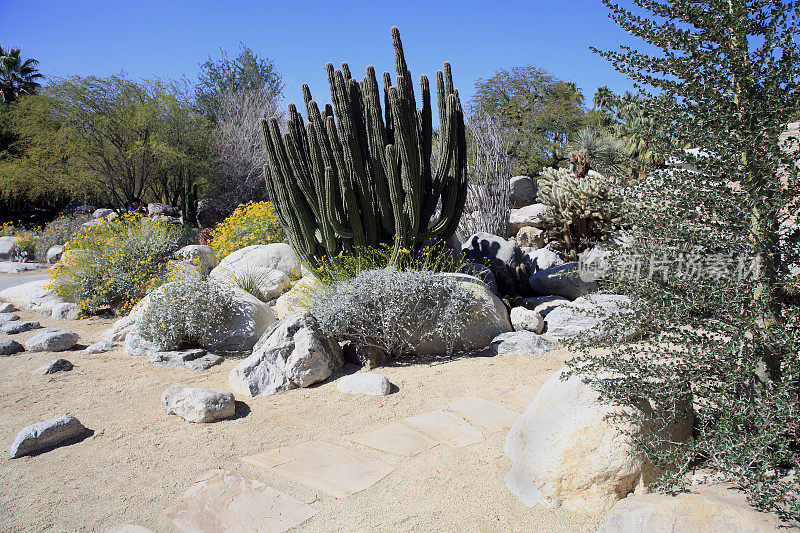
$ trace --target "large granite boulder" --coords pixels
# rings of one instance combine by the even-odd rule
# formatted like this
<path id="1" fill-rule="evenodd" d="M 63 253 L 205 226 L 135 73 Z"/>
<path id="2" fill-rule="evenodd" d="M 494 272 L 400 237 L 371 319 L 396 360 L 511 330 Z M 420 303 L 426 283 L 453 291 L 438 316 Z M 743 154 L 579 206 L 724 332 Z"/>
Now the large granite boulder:
<path id="1" fill-rule="evenodd" d="M 162 410 L 169 415 L 174 414 L 189 422 L 198 423 L 206 423 L 221 419 L 229 418 L 235 416 L 235 398 L 230 392 L 210 390 L 183 386 L 173 386 L 166 389 L 162 397 Z"/>
<path id="2" fill-rule="evenodd" d="M 61 245 L 55 245 L 48 248 L 45 259 L 47 264 L 55 264 L 60 260 L 63 255 L 64 251 L 64 247 Z"/>
<path id="3" fill-rule="evenodd" d="M 296 313 L 289 314 L 267 331 L 254 348 L 252 355 L 245 359 L 231 371 L 229 378 L 230 387 L 235 393 L 250 396 L 267 395 L 286 390 L 305 387 L 326 379 L 336 370 L 344 365 L 341 349 L 337 343 L 323 334 L 314 318 L 309 313 Z"/>
<path id="4" fill-rule="evenodd" d="M 580 263 L 570 263 L 562 265 L 552 266 L 544 270 L 537 271 L 529 277 L 528 282 L 534 294 L 544 296 L 555 295 L 573 300 L 597 289 L 596 280 L 590 276 L 588 280 L 580 270 Z"/>
<path id="5" fill-rule="evenodd" d="M 175 258 L 182 261 L 188 261 L 204 270 L 205 272 L 209 272 L 218 265 L 219 262 L 213 249 L 207 245 L 188 245 L 181 248 L 174 253 Z"/>
<path id="6" fill-rule="evenodd" d="M 20 240 L 20 236 L 2 236 L 0 239 L 0 261 L 10 261 L 17 259 L 14 257 L 17 244 Z"/>
<path id="7" fill-rule="evenodd" d="M 612 508 L 599 528 L 597 533 L 764 533 L 795 532 L 800 531 L 800 524 L 784 522 L 775 514 L 758 511 L 749 504 L 743 492 L 727 485 L 717 484 L 694 488 L 689 492 L 674 495 L 662 494 L 639 494 L 631 495 L 621 500 Z"/>
<path id="8" fill-rule="evenodd" d="M 462 247 L 462 251 L 467 262 L 482 264 L 487 266 L 492 270 L 500 294 L 507 295 L 526 295 L 530 293 L 527 280 L 530 275 L 531 270 L 520 247 L 516 243 L 491 234 L 479 232 L 469 237 Z"/>
<path id="9" fill-rule="evenodd" d="M 294 311 L 304 311 L 308 309 L 313 302 L 313 298 L 316 293 L 324 289 L 324 285 L 313 274 L 306 274 L 292 286 L 292 289 L 278 297 L 273 308 L 274 312 L 279 319 Z"/>
<path id="10" fill-rule="evenodd" d="M 79 339 L 79 334 L 64 328 L 45 328 L 25 342 L 26 349 L 31 352 L 56 352 L 69 350 L 75 346 Z"/>
<path id="11" fill-rule="evenodd" d="M 232 285 L 239 285 L 244 281 L 257 287 L 265 301 L 273 300 L 290 288 L 290 281 L 301 277 L 301 264 L 290 245 L 283 243 L 275 243 L 264 245 L 254 245 L 239 249 L 226 256 L 210 273 L 210 277 Z"/>
<path id="12" fill-rule="evenodd" d="M 508 231 L 509 235 L 516 235 L 521 228 L 529 226 L 536 227 L 540 227 L 543 221 L 542 218 L 547 206 L 541 203 L 526 206 L 518 209 L 511 209 L 509 217 L 509 227 Z"/>
<path id="13" fill-rule="evenodd" d="M 177 207 L 170 206 L 166 204 L 160 203 L 149 203 L 147 207 L 148 215 L 153 216 L 179 217 L 181 213 Z"/>
<path id="14" fill-rule="evenodd" d="M 78 438 L 86 433 L 87 429 L 74 416 L 66 415 L 61 417 L 36 423 L 23 429 L 17 436 L 13 444 L 9 456 L 9 460 L 25 455 L 39 453 Z"/>
<path id="15" fill-rule="evenodd" d="M 49 287 L 50 279 L 44 279 L 30 282 L 14 286 L 0 291 L 0 300 L 10 302 L 20 308 L 25 308 L 38 311 L 51 311 L 54 305 L 65 302 Z"/>
<path id="16" fill-rule="evenodd" d="M 635 446 L 630 436 L 646 434 L 649 430 L 631 421 L 642 414 L 629 407 L 612 406 L 601 402 L 591 380 L 583 376 L 573 376 L 562 382 L 562 376 L 567 370 L 566 366 L 547 380 L 523 415 L 519 417 L 507 436 L 504 450 L 512 465 L 506 477 L 506 487 L 528 506 L 540 504 L 550 507 L 562 506 L 571 512 L 606 513 L 620 499 L 633 492 L 642 493 L 654 479 L 653 468 Z M 671 442 L 682 442 L 691 435 L 692 419 L 687 416 L 685 422 L 670 429 L 669 434 L 651 436 Z M 619 427 L 610 420 L 617 415 L 622 415 L 626 420 Z"/>
<path id="17" fill-rule="evenodd" d="M 521 175 L 512 177 L 510 181 L 509 204 L 512 209 L 521 208 L 535 203 L 537 198 L 538 186 L 536 180 L 528 176 Z"/>
<path id="18" fill-rule="evenodd" d="M 629 312 L 630 300 L 627 296 L 610 294 L 593 294 L 575 300 L 569 303 L 559 305 L 546 314 L 546 335 L 557 340 L 569 339 L 580 335 L 589 338 L 601 337 L 609 328 L 603 324 L 607 320 L 613 320 L 614 316 L 624 313 Z"/>

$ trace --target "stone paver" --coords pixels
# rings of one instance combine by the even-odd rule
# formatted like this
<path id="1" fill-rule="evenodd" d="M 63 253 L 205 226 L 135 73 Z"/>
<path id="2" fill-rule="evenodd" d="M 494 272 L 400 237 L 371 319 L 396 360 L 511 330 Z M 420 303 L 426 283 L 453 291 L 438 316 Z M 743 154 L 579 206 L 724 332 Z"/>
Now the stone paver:
<path id="1" fill-rule="evenodd" d="M 452 413 L 442 410 L 438 410 L 432 412 L 404 419 L 412 425 L 438 440 L 446 444 L 456 447 L 464 446 L 478 442 L 483 439 L 483 433 L 460 417 Z"/>
<path id="2" fill-rule="evenodd" d="M 166 517 L 174 523 L 181 531 L 202 532 L 228 532 L 255 531 L 269 533 L 280 533 L 296 527 L 316 514 L 317 510 L 291 496 L 255 480 L 247 478 L 235 472 L 215 470 L 208 473 L 185 492 L 176 505 L 166 510 Z"/>
<path id="3" fill-rule="evenodd" d="M 376 460 L 344 447 L 322 442 L 309 442 L 302 444 L 281 448 L 256 455 L 242 458 L 243 461 L 253 465 L 284 476 L 291 480 L 325 492 L 337 498 L 343 498 L 369 487 L 393 471 L 395 467 Z"/>
<path id="4" fill-rule="evenodd" d="M 410 457 L 437 445 L 437 443 L 424 434 L 397 423 L 393 423 L 387 426 L 367 432 L 350 435 L 348 439 L 356 443 L 400 456 Z"/>
<path id="5" fill-rule="evenodd" d="M 513 403 L 520 406 L 527 408 L 532 402 L 542 383 L 537 382 L 536 384 L 524 386 L 507 386 L 484 390 L 484 394 L 492 398 Z"/>
<path id="6" fill-rule="evenodd" d="M 492 402 L 476 397 L 470 397 L 449 404 L 448 408 L 457 413 L 470 422 L 492 432 L 510 428 L 513 424 L 519 415 L 518 414 Z"/>

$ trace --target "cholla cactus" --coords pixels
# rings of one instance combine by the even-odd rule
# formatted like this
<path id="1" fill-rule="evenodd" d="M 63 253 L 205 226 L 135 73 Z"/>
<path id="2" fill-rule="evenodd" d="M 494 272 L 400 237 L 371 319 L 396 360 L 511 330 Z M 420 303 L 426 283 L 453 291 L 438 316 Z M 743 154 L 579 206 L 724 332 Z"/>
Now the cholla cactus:
<path id="1" fill-rule="evenodd" d="M 546 240 L 555 242 L 556 249 L 561 252 L 567 260 L 577 260 L 579 254 L 592 242 L 602 237 L 617 219 L 613 212 L 609 200 L 609 183 L 603 176 L 593 170 L 587 170 L 580 153 L 576 153 L 574 159 L 573 168 L 581 173 L 586 172 L 583 176 L 573 170 L 546 168 L 539 179 L 539 200 L 549 207 L 543 214 L 543 222 Z"/>

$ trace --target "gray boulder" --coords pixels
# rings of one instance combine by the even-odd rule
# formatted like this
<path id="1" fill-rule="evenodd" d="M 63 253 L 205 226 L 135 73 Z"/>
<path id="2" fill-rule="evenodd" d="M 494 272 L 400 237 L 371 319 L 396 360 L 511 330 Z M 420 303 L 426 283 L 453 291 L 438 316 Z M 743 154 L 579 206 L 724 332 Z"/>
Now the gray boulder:
<path id="1" fill-rule="evenodd" d="M 137 317 L 139 316 L 137 309 L 139 308 L 139 304 L 137 304 L 128 316 L 125 316 L 115 321 L 111 328 L 105 331 L 101 336 L 102 339 L 108 341 L 124 341 L 129 332 L 135 327 Z"/>
<path id="2" fill-rule="evenodd" d="M 538 186 L 536 180 L 528 176 L 521 175 L 511 178 L 510 183 L 509 205 L 513 209 L 521 208 L 535 203 L 537 198 Z"/>
<path id="3" fill-rule="evenodd" d="M 463 273 L 477 278 L 483 281 L 491 289 L 493 293 L 498 294 L 498 289 L 496 280 L 492 271 L 490 268 L 482 264 L 474 263 L 467 263 L 463 269 Z"/>
<path id="4" fill-rule="evenodd" d="M 59 261 L 62 256 L 64 252 L 64 247 L 60 245 L 55 245 L 48 248 L 45 259 L 48 264 L 53 264 Z M 41 260 L 40 258 L 37 259 Z"/>
<path id="5" fill-rule="evenodd" d="M 10 261 L 14 260 L 14 252 L 16 249 L 16 245 L 21 238 L 17 236 L 2 236 L 0 239 L 0 261 Z"/>
<path id="6" fill-rule="evenodd" d="M 598 533 L 760 533 L 800 531 L 800 525 L 783 522 L 775 514 L 758 511 L 749 504 L 744 493 L 725 485 L 710 485 L 693 489 L 689 492 L 672 495 L 655 493 L 651 494 L 632 494 L 616 503 L 598 529 Z"/>
<path id="7" fill-rule="evenodd" d="M 70 371 L 75 367 L 70 361 L 60 358 L 52 361 L 46 365 L 39 368 L 36 372 L 45 375 L 52 374 L 57 372 L 61 372 Z"/>
<path id="8" fill-rule="evenodd" d="M 103 218 L 115 212 L 111 209 L 105 208 L 97 208 L 92 214 L 93 219 L 98 219 Z"/>
<path id="9" fill-rule="evenodd" d="M 40 323 L 35 321 L 24 321 L 19 320 L 0 324 L 0 333 L 7 334 L 15 334 L 35 329 L 41 328 Z"/>
<path id="10" fill-rule="evenodd" d="M 573 300 L 597 289 L 597 282 L 592 278 L 585 280 L 579 268 L 579 263 L 568 263 L 568 264 L 553 266 L 544 270 L 538 271 L 531 275 L 528 280 L 529 286 L 536 295 L 552 295 L 561 296 Z"/>
<path id="11" fill-rule="evenodd" d="M 24 351 L 24 346 L 12 339 L 8 338 L 3 338 L 5 339 L 0 339 L 0 356 L 9 356 Z"/>
<path id="12" fill-rule="evenodd" d="M 542 218 L 547 206 L 543 204 L 538 203 L 517 209 L 511 209 L 509 217 L 509 226 L 508 231 L 509 235 L 516 235 L 521 228 L 529 226 L 536 227 L 540 227 L 543 221 Z"/>
<path id="13" fill-rule="evenodd" d="M 524 298 L 525 306 L 528 308 L 540 314 L 544 318 L 553 310 L 560 306 L 570 303 L 570 300 L 559 296 L 541 296 L 537 297 Z"/>
<path id="14" fill-rule="evenodd" d="M 527 354 L 536 356 L 541 355 L 556 349 L 557 345 L 553 342 L 541 336 L 529 331 L 516 331 L 498 335 L 492 342 L 490 346 L 493 351 L 499 355 L 506 354 Z"/>
<path id="15" fill-rule="evenodd" d="M 150 357 L 149 362 L 156 366 L 169 366 L 188 369 L 195 371 L 202 371 L 222 362 L 223 358 L 215 354 L 209 353 L 202 349 L 191 349 L 189 350 L 167 351 L 155 352 Z"/>
<path id="16" fill-rule="evenodd" d="M 266 332 L 257 344 L 251 356 L 245 359 L 230 372 L 229 381 L 231 388 L 235 393 L 249 396 L 266 395 L 281 391 L 309 386 L 326 379 L 336 370 L 343 366 L 344 362 L 340 346 L 323 334 L 313 316 L 307 313 L 290 313 Z"/>
<path id="17" fill-rule="evenodd" d="M 8 302 L 0 302 L 0 313 L 12 313 L 17 310 L 12 303 Z"/>
<path id="18" fill-rule="evenodd" d="M 368 372 L 360 372 L 340 378 L 337 383 L 337 390 L 342 393 L 371 395 L 376 396 L 385 396 L 389 394 L 391 390 L 391 384 L 387 378 L 379 374 Z"/>
<path id="19" fill-rule="evenodd" d="M 17 321 L 21 318 L 20 317 L 19 315 L 13 312 L 3 312 L 5 313 L 0 313 L 0 323 L 4 323 L 13 321 Z"/>
<path id="20" fill-rule="evenodd" d="M 125 338 L 124 350 L 127 355 L 132 356 L 149 356 L 159 351 L 157 346 L 141 337 L 141 336 L 135 328 L 128 332 Z"/>
<path id="21" fill-rule="evenodd" d="M 9 455 L 9 459 L 44 451 L 82 436 L 88 431 L 76 418 L 70 415 L 65 415 L 61 417 L 36 423 L 23 429 L 17 436 L 13 444 Z"/>
<path id="22" fill-rule="evenodd" d="M 210 272 L 213 268 L 217 266 L 219 262 L 213 249 L 207 245 L 189 245 L 183 247 L 176 251 L 174 255 L 176 259 L 191 262 L 195 264 L 205 271 Z"/>
<path id="23" fill-rule="evenodd" d="M 28 351 L 35 352 L 56 352 L 68 350 L 74 347 L 77 343 L 79 339 L 79 334 L 64 328 L 46 328 L 26 341 L 25 346 Z"/>
<path id="24" fill-rule="evenodd" d="M 113 349 L 117 346 L 113 341 L 103 340 L 98 342 L 91 345 L 84 349 L 84 354 L 97 354 L 107 352 Z"/>
<path id="25" fill-rule="evenodd" d="M 523 250 L 525 261 L 530 264 L 533 272 L 547 269 L 553 266 L 563 265 L 564 262 L 557 253 L 547 248 L 542 248 L 536 249 L 529 247 L 524 247 Z"/>
<path id="26" fill-rule="evenodd" d="M 53 306 L 50 312 L 50 316 L 55 319 L 68 320 L 77 320 L 80 315 L 80 307 L 74 303 L 64 302 L 62 303 L 58 303 Z"/>
<path id="27" fill-rule="evenodd" d="M 265 301 L 275 299 L 290 288 L 292 279 L 299 279 L 301 275 L 301 264 L 290 245 L 283 243 L 272 243 L 274 244 L 248 246 L 235 251 L 224 258 L 211 272 L 209 276 L 222 282 L 236 286 L 236 279 L 248 279 L 257 286 Z"/>
<path id="28" fill-rule="evenodd" d="M 529 331 L 537 334 L 541 334 L 544 328 L 544 321 L 541 314 L 533 310 L 528 309 L 524 307 L 514 307 L 510 313 L 510 320 L 515 331 Z"/>
<path id="29" fill-rule="evenodd" d="M 148 203 L 148 215 L 153 216 L 157 216 L 180 217 L 180 211 L 178 208 L 170 206 L 166 204 L 160 203 Z"/>
<path id="30" fill-rule="evenodd" d="M 480 232 L 470 236 L 462 247 L 465 260 L 472 263 L 485 264 L 492 270 L 496 281 L 499 294 L 510 295 L 524 295 L 530 292 L 527 281 L 531 272 L 530 267 L 526 262 L 521 249 L 516 243 L 487 233 Z"/>
<path id="31" fill-rule="evenodd" d="M 43 279 L 14 286 L 0 291 L 0 300 L 10 302 L 19 307 L 38 311 L 51 310 L 54 304 L 65 302 L 50 288 L 51 279 Z"/>
<path id="32" fill-rule="evenodd" d="M 176 415 L 189 422 L 198 423 L 206 423 L 221 419 L 229 418 L 235 416 L 235 398 L 230 392 L 180 386 L 172 386 L 165 391 L 162 397 L 162 410 L 169 415 Z"/>
<path id="33" fill-rule="evenodd" d="M 602 294 L 595 294 L 579 298 L 574 301 L 556 308 L 549 312 L 546 317 L 546 335 L 557 340 L 568 339 L 579 335 L 595 338 L 603 335 L 605 329 L 602 325 L 604 321 L 627 311 L 626 307 L 630 305 L 630 299 L 624 295 Z"/>

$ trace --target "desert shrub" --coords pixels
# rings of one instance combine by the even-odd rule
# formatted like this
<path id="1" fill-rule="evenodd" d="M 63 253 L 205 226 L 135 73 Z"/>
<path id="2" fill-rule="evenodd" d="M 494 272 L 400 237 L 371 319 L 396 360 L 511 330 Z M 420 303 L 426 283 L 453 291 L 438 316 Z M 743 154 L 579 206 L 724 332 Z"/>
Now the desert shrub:
<path id="1" fill-rule="evenodd" d="M 287 236 L 278 221 L 271 202 L 251 203 L 240 205 L 232 214 L 214 228 L 209 244 L 214 250 L 220 260 L 236 250 L 247 246 L 283 242 Z"/>
<path id="2" fill-rule="evenodd" d="M 61 245 L 69 241 L 83 229 L 81 225 L 93 219 L 91 216 L 85 214 L 75 213 L 61 216 L 48 223 L 40 230 L 34 232 L 34 256 L 36 260 L 41 262 L 45 261 L 47 250 L 54 245 Z"/>
<path id="3" fill-rule="evenodd" d="M 154 286 L 160 285 L 166 264 L 176 250 L 189 243 L 188 235 L 182 228 L 164 219 L 145 217 L 137 214 L 123 216 L 113 220 L 100 220 L 95 224 L 82 230 L 66 244 L 64 254 L 59 262 L 51 268 L 52 287 L 63 299 L 80 304 L 83 314 L 95 314 L 106 309 L 114 309 L 125 314 Z"/>
<path id="4" fill-rule="evenodd" d="M 539 188 L 539 201 L 548 206 L 542 216 L 542 220 L 546 241 L 554 243 L 554 247 L 568 260 L 577 260 L 579 254 L 593 243 L 605 236 L 617 219 L 609 201 L 610 191 L 610 181 L 593 170 L 575 172 L 571 169 L 546 168 L 538 180 Z"/>
<path id="5" fill-rule="evenodd" d="M 213 341 L 221 328 L 229 322 L 235 311 L 236 305 L 232 290 L 211 279 L 202 279 L 190 277 L 178 280 L 167 284 L 152 293 L 137 324 L 140 335 L 163 350 L 171 350 L 186 346 L 206 346 Z"/>
<path id="6" fill-rule="evenodd" d="M 361 273 L 368 270 L 377 270 L 389 267 L 392 259 L 393 248 L 387 245 L 381 245 L 376 247 L 360 247 L 351 252 L 342 252 L 334 256 L 327 256 L 319 261 L 320 265 L 317 269 L 317 277 L 326 285 L 355 278 Z M 457 253 L 441 240 L 423 247 L 420 251 L 414 252 L 406 248 L 400 249 L 393 267 L 402 270 L 411 270 L 435 272 L 463 272 L 465 264 L 461 255 Z"/>
<path id="7" fill-rule="evenodd" d="M 17 235 L 19 230 L 11 221 L 3 223 L 0 227 L 0 237 L 7 236 L 12 236 Z"/>
<path id="8" fill-rule="evenodd" d="M 354 278 L 330 285 L 316 297 L 312 311 L 324 332 L 337 340 L 348 340 L 354 343 L 378 348 L 391 355 L 399 355 L 409 352 L 413 338 L 422 341 L 432 338 L 444 338 L 451 352 L 455 340 L 458 336 L 474 306 L 472 294 L 455 277 L 442 275 L 429 271 L 400 271 L 393 268 L 364 271 Z"/>

